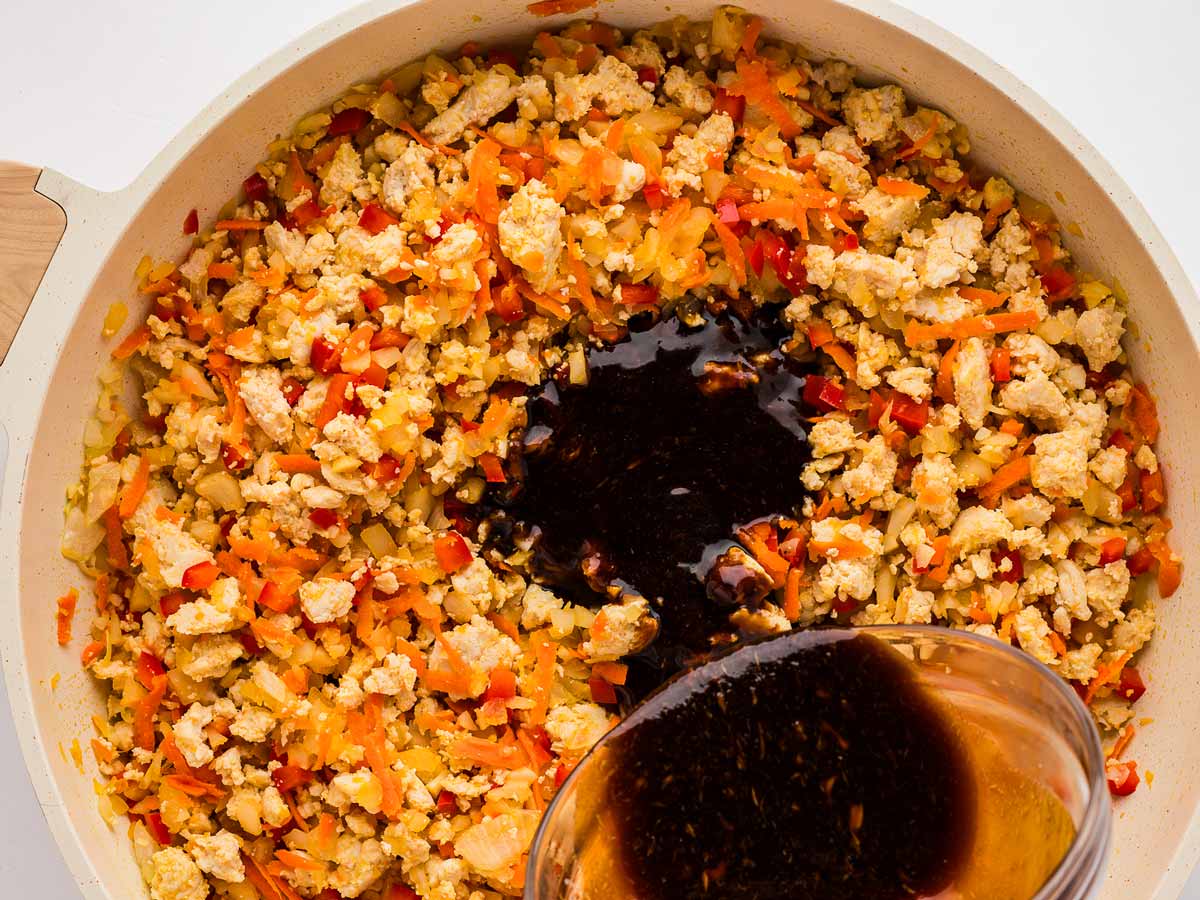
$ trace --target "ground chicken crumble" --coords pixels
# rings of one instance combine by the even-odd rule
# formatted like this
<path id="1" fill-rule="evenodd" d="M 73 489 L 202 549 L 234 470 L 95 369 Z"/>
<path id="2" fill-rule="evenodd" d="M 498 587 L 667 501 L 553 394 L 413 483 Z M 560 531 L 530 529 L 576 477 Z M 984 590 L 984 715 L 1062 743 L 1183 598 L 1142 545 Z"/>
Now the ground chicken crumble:
<path id="1" fill-rule="evenodd" d="M 85 476 L 69 494 L 64 552 L 93 577 L 96 611 L 83 661 L 111 690 L 92 747 L 102 776 L 101 813 L 130 830 L 153 900 L 355 898 L 473 900 L 520 893 L 531 834 L 558 784 L 613 721 L 623 658 L 654 636 L 647 602 L 635 596 L 589 611 L 528 580 L 527 559 L 482 548 L 460 515 L 506 473 L 510 442 L 524 423 L 525 389 L 562 370 L 586 383 L 586 345 L 620 340 L 633 313 L 718 298 L 747 307 L 785 303 L 789 353 L 823 367 L 806 385 L 813 461 L 795 475 L 813 493 L 798 522 L 767 523 L 742 535 L 747 553 L 776 591 L 761 608 L 734 614 L 748 634 L 823 623 L 941 623 L 1016 644 L 1076 684 L 1105 730 L 1122 730 L 1109 770 L 1114 794 L 1137 786 L 1136 767 L 1118 760 L 1143 683 L 1130 662 L 1154 631 L 1154 600 L 1178 586 L 1180 562 L 1168 547 L 1154 402 L 1124 357 L 1125 297 L 1074 267 L 1049 209 L 971 167 L 966 129 L 942 112 L 909 103 L 900 87 L 859 88 L 845 62 L 810 63 L 793 47 L 761 37 L 761 21 L 725 6 L 706 24 L 677 20 L 627 36 L 594 21 L 539 35 L 525 57 L 468 44 L 453 61 L 433 56 L 352 91 L 281 139 L 211 226 L 199 231 L 183 264 L 143 262 L 137 277 L 153 305 L 101 374 L 99 411 L 87 427 Z M 59 641 L 68 642 L 75 594 L 59 602 Z M 120 403 L 126 374 L 142 385 L 137 411 Z M 118 303 L 104 326 L 114 334 L 125 314 Z"/>

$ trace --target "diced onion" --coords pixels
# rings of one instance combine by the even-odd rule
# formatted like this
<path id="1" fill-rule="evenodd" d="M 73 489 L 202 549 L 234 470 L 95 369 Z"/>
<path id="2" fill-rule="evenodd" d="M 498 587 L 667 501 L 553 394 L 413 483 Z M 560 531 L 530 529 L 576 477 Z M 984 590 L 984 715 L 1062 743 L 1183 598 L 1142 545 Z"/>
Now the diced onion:
<path id="1" fill-rule="evenodd" d="M 471 826 L 458 835 L 454 843 L 455 851 L 473 868 L 486 875 L 502 873 L 518 862 L 532 840 L 538 824 L 539 814 L 533 810 L 518 810 L 504 813 Z"/>
<path id="2" fill-rule="evenodd" d="M 71 506 L 67 512 L 61 548 L 63 555 L 74 562 L 85 562 L 96 550 L 104 538 L 105 531 L 102 525 L 88 521 L 82 509 L 77 506 Z"/>
<path id="3" fill-rule="evenodd" d="M 120 464 L 113 461 L 90 467 L 88 475 L 87 501 L 85 510 L 87 522 L 96 522 L 104 512 L 112 506 L 116 500 L 120 484 Z"/>
<path id="4" fill-rule="evenodd" d="M 911 498 L 905 497 L 898 501 L 890 513 L 882 543 L 883 553 L 894 551 L 898 546 L 898 538 L 900 533 L 912 518 L 916 510 L 916 502 Z"/>
<path id="5" fill-rule="evenodd" d="M 223 471 L 218 471 L 205 476 L 196 483 L 196 493 L 217 507 L 223 510 L 239 510 L 245 507 L 245 503 L 241 494 L 239 482 L 230 473 Z"/>
<path id="6" fill-rule="evenodd" d="M 375 523 L 360 531 L 360 539 L 375 558 L 379 559 L 389 556 L 396 556 L 397 546 L 390 532 L 381 523 Z"/>

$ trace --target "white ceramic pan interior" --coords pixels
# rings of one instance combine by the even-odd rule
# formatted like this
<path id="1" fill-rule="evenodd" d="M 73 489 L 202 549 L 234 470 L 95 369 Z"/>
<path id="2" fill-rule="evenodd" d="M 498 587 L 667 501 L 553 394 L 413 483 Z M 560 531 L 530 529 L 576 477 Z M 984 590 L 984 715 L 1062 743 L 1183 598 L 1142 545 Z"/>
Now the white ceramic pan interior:
<path id="1" fill-rule="evenodd" d="M 99 338 L 101 322 L 111 301 L 132 299 L 133 271 L 142 254 L 175 258 L 187 249 L 179 224 L 193 206 L 208 220 L 262 156 L 266 144 L 302 114 L 332 100 L 344 87 L 436 48 L 454 49 L 470 38 L 486 44 L 515 40 L 545 26 L 517 2 L 416 0 L 410 3 L 369 2 L 306 35 L 247 75 L 199 115 L 127 190 L 98 194 L 55 173 L 43 172 L 36 189 L 66 209 L 68 228 L 0 372 L 0 418 L 8 443 L 0 522 L 0 632 L 8 689 L 24 754 L 47 818 L 75 877 L 89 900 L 128 900 L 146 895 L 121 829 L 110 830 L 97 815 L 90 758 L 81 773 L 63 752 L 77 737 L 86 747 L 90 716 L 101 709 L 101 694 L 79 670 L 78 658 L 86 628 L 79 625 L 75 645 L 59 650 L 53 640 L 53 599 L 82 577 L 58 552 L 65 487 L 78 477 L 82 426 L 93 405 L 96 372 L 110 349 Z M 880 0 L 743 0 L 774 32 L 809 48 L 814 55 L 849 59 L 870 81 L 897 80 L 916 100 L 942 109 L 969 126 L 978 162 L 1011 175 L 1020 188 L 1051 203 L 1062 221 L 1078 223 L 1083 237 L 1067 240 L 1084 268 L 1117 278 L 1127 291 L 1136 328 L 1129 347 L 1138 371 L 1156 392 L 1165 426 L 1159 449 L 1168 480 L 1175 545 L 1185 554 L 1185 583 L 1173 599 L 1160 605 L 1159 629 L 1142 666 L 1152 688 L 1139 705 L 1138 714 L 1154 720 L 1137 737 L 1136 758 L 1154 781 L 1119 805 L 1106 898 L 1176 898 L 1200 850 L 1200 707 L 1190 694 L 1200 679 L 1200 628 L 1194 624 L 1189 599 L 1200 582 L 1200 565 L 1190 552 L 1200 535 L 1200 507 L 1194 500 L 1200 473 L 1200 430 L 1190 428 L 1198 401 L 1197 298 L 1173 256 L 1128 188 L 1076 132 L 1008 72 L 931 24 Z M 653 0 L 605 0 L 594 12 L 618 26 L 646 25 L 673 13 L 708 18 L 714 4 L 684 0 L 669 7 Z"/>

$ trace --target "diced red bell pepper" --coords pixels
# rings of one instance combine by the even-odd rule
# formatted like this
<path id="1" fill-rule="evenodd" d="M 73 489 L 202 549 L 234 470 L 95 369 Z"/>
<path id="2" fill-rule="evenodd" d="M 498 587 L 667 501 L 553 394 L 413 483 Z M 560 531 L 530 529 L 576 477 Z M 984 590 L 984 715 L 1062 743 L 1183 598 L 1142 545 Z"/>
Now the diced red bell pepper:
<path id="1" fill-rule="evenodd" d="M 771 266 L 782 286 L 794 296 L 801 294 L 808 287 L 807 274 L 804 262 L 807 252 L 807 245 L 801 245 L 793 250 L 781 237 L 769 231 L 762 231 L 759 238 L 763 243 L 764 256 Z"/>
<path id="2" fill-rule="evenodd" d="M 142 818 L 148 830 L 157 843 L 161 846 L 170 846 L 172 843 L 172 836 L 168 828 L 166 827 L 161 815 L 156 812 L 149 812 Z"/>
<path id="3" fill-rule="evenodd" d="M 1105 389 L 1122 371 L 1122 366 L 1118 363 L 1110 363 L 1098 371 L 1088 370 L 1085 377 L 1086 386 L 1099 392 Z"/>
<path id="4" fill-rule="evenodd" d="M 181 581 L 183 587 L 190 590 L 204 590 L 211 586 L 221 574 L 221 569 L 213 562 L 200 562 L 191 566 L 183 573 Z"/>
<path id="5" fill-rule="evenodd" d="M 293 376 L 288 376 L 283 379 L 281 386 L 281 391 L 290 406 L 294 407 L 299 401 L 303 395 L 306 389 L 304 384 L 298 379 Z"/>
<path id="6" fill-rule="evenodd" d="M 830 379 L 822 376 L 811 375 L 806 378 L 802 396 L 805 402 L 809 405 L 822 412 L 828 412 L 845 409 L 845 391 L 843 387 Z"/>
<path id="7" fill-rule="evenodd" d="M 1075 287 L 1076 279 L 1062 267 L 1056 266 L 1041 274 L 1041 283 L 1050 300 L 1062 299 L 1069 295 Z"/>
<path id="8" fill-rule="evenodd" d="M 373 285 L 360 291 L 359 296 L 367 310 L 373 312 L 377 310 L 387 302 L 387 295 L 383 289 L 376 285 Z"/>
<path id="9" fill-rule="evenodd" d="M 737 223 L 741 221 L 740 214 L 738 210 L 736 202 L 731 198 L 720 198 L 715 202 L 715 207 L 719 220 L 723 223 L 728 225 Z"/>
<path id="10" fill-rule="evenodd" d="M 665 204 L 665 194 L 660 184 L 656 182 L 648 182 L 643 187 L 642 191 L 647 204 L 651 209 L 656 210 L 661 209 Z"/>
<path id="11" fill-rule="evenodd" d="M 455 815 L 458 811 L 457 800 L 456 795 L 447 790 L 443 789 L 439 794 L 436 801 L 438 811 L 444 815 Z"/>
<path id="12" fill-rule="evenodd" d="M 995 567 L 993 578 L 997 581 L 1014 583 L 1023 580 L 1023 561 L 1019 552 L 1014 549 L 1005 549 L 995 548 L 992 552 L 992 560 Z M 1012 564 L 1006 571 L 1001 571 L 1001 562 L 1006 559 Z"/>
<path id="13" fill-rule="evenodd" d="M 1138 670 L 1130 666 L 1125 666 L 1121 672 L 1117 692 L 1122 698 L 1132 703 L 1140 699 L 1146 691 L 1146 686 Z"/>
<path id="14" fill-rule="evenodd" d="M 855 250 L 859 248 L 860 244 L 857 234 L 851 233 L 839 233 L 833 240 L 831 245 L 836 253 L 840 253 L 849 250 Z"/>
<path id="15" fill-rule="evenodd" d="M 837 613 L 851 613 L 858 609 L 859 602 L 850 596 L 845 599 L 834 599 L 832 602 L 832 608 Z"/>
<path id="16" fill-rule="evenodd" d="M 1138 500 L 1136 489 L 1139 481 L 1137 469 L 1130 461 L 1127 465 L 1127 476 L 1116 492 L 1121 500 L 1122 512 L 1128 512 L 1138 506 Z"/>
<path id="17" fill-rule="evenodd" d="M 322 335 L 314 338 L 311 350 L 310 361 L 313 368 L 322 375 L 332 375 L 340 369 L 341 353 L 338 344 Z"/>
<path id="18" fill-rule="evenodd" d="M 876 390 L 872 390 L 869 395 L 868 418 L 868 426 L 871 430 L 877 428 L 879 422 L 882 418 L 887 407 L 888 402 L 888 398 Z"/>
<path id="19" fill-rule="evenodd" d="M 1105 541 L 1101 544 L 1099 562 L 1100 565 L 1106 565 L 1120 559 L 1124 556 L 1127 540 L 1123 537 L 1115 537 Z"/>
<path id="20" fill-rule="evenodd" d="M 612 705 L 617 703 L 617 695 L 612 685 L 607 681 L 602 678 L 594 677 L 588 681 L 592 699 L 595 703 Z"/>
<path id="21" fill-rule="evenodd" d="M 649 284 L 620 284 L 620 290 L 621 302 L 628 305 L 652 305 L 657 303 L 659 298 L 658 288 Z"/>
<path id="22" fill-rule="evenodd" d="M 508 283 L 492 293 L 493 311 L 505 322 L 511 324 L 524 318 L 525 314 L 524 302 L 515 285 Z"/>
<path id="23" fill-rule="evenodd" d="M 264 202 L 268 199 L 269 193 L 269 186 L 263 176 L 255 172 L 244 180 L 242 185 L 245 196 L 250 201 L 260 201 Z"/>
<path id="24" fill-rule="evenodd" d="M 161 614 L 165 618 L 169 617 L 179 610 L 182 605 L 190 600 L 189 596 L 181 591 L 171 591 L 162 595 L 159 600 L 159 606 Z"/>
<path id="25" fill-rule="evenodd" d="M 765 252 L 764 247 L 761 241 L 755 240 L 751 245 L 747 255 L 747 261 L 757 277 L 761 277 L 764 271 L 765 257 Z"/>
<path id="26" fill-rule="evenodd" d="M 397 883 L 393 883 L 388 888 L 384 896 L 384 900 L 419 900 L 419 895 L 413 890 L 405 885 Z M 341 900 L 341 894 L 336 894 L 337 900 Z"/>
<path id="27" fill-rule="evenodd" d="M 185 218 L 183 229 L 184 235 L 192 235 L 197 233 L 199 229 L 198 210 L 192 209 Z"/>
<path id="28" fill-rule="evenodd" d="M 929 402 L 919 402 L 900 392 L 896 392 L 893 396 L 891 418 L 909 434 L 914 435 L 924 428 L 928 420 Z"/>
<path id="29" fill-rule="evenodd" d="M 1006 382 L 1011 380 L 1011 351 L 1007 348 L 995 348 L 992 352 L 990 362 L 993 381 L 999 383 Z"/>
<path id="30" fill-rule="evenodd" d="M 1118 447 L 1126 451 L 1127 454 L 1134 454 L 1134 444 L 1131 438 L 1121 429 L 1116 429 L 1108 439 L 1108 446 Z"/>
<path id="31" fill-rule="evenodd" d="M 278 584 L 271 581 L 267 581 L 259 595 L 257 603 L 275 612 L 286 613 L 295 605 L 296 599 L 294 595 L 286 594 Z"/>
<path id="32" fill-rule="evenodd" d="M 471 550 L 461 535 L 454 531 L 449 531 L 435 539 L 434 544 L 435 556 L 441 568 L 448 573 L 455 573 L 470 563 L 473 558 Z"/>
<path id="33" fill-rule="evenodd" d="M 1127 796 L 1133 793 L 1140 783 L 1140 778 L 1136 770 L 1136 762 L 1122 762 L 1110 759 L 1105 765 L 1107 782 L 1110 792 L 1113 796 Z"/>
<path id="34" fill-rule="evenodd" d="M 387 382 L 388 374 L 384 368 L 376 363 L 372 362 L 359 376 L 359 382 L 379 388 L 384 388 Z"/>
<path id="35" fill-rule="evenodd" d="M 311 198 L 293 209 L 290 214 L 292 221 L 297 228 L 303 228 L 313 221 L 321 217 L 322 213 L 320 208 L 315 200 Z"/>
<path id="36" fill-rule="evenodd" d="M 333 116 L 327 130 L 328 136 L 336 136 L 355 133 L 367 125 L 373 117 L 366 109 L 348 107 Z"/>
<path id="37" fill-rule="evenodd" d="M 225 467 L 232 472 L 240 472 L 248 468 L 250 461 L 248 451 L 240 447 L 226 443 L 221 447 L 221 458 Z"/>
<path id="38" fill-rule="evenodd" d="M 340 519 L 336 511 L 331 509 L 321 508 L 311 510 L 308 517 L 318 528 L 325 529 L 332 527 L 338 524 Z"/>
<path id="39" fill-rule="evenodd" d="M 497 668 L 490 673 L 489 685 L 485 694 L 485 700 L 507 700 L 516 696 L 517 690 L 517 682 L 516 675 L 509 669 Z"/>
<path id="40" fill-rule="evenodd" d="M 1142 471 L 1140 477 L 1141 501 L 1141 507 L 1144 513 L 1151 513 L 1159 509 L 1165 501 L 1165 488 L 1161 469 L 1154 472 Z"/>
<path id="41" fill-rule="evenodd" d="M 358 225 L 372 235 L 378 235 L 392 225 L 398 225 L 400 221 L 377 204 L 369 203 L 363 208 Z"/>
<path id="42" fill-rule="evenodd" d="M 378 482 L 385 484 L 397 478 L 403 467 L 403 463 L 395 457 L 389 454 L 383 454 L 377 462 L 373 464 L 370 470 L 371 477 Z"/>
<path id="43" fill-rule="evenodd" d="M 272 780 L 279 791 L 285 792 L 310 782 L 313 778 L 313 772 L 298 766 L 292 765 L 284 765 L 274 770 L 271 774 Z"/>
<path id="44" fill-rule="evenodd" d="M 507 65 L 515 70 L 519 70 L 520 66 L 519 60 L 513 52 L 506 50 L 494 48 L 490 48 L 487 53 L 487 59 L 490 66 L 501 65 Z"/>
<path id="45" fill-rule="evenodd" d="M 639 83 L 651 90 L 657 86 L 658 80 L 658 73 L 656 69 L 650 66 L 638 67 L 637 74 L 637 79 Z"/>
<path id="46" fill-rule="evenodd" d="M 497 455 L 492 453 L 484 453 L 477 459 L 485 475 L 485 480 L 490 483 L 505 483 L 507 480 L 505 472 L 501 461 Z"/>
<path id="47" fill-rule="evenodd" d="M 1147 547 L 1143 547 L 1127 558 L 1127 566 L 1132 576 L 1138 576 L 1150 571 L 1156 561 L 1153 554 Z"/>
<path id="48" fill-rule="evenodd" d="M 135 669 L 135 676 L 138 682 L 148 690 L 152 689 L 154 678 L 165 674 L 165 667 L 159 659 L 149 652 L 143 651 L 139 655 Z"/>
<path id="49" fill-rule="evenodd" d="M 718 88 L 714 100 L 713 113 L 724 113 L 730 117 L 736 125 L 740 125 L 743 119 L 746 105 L 745 97 L 731 94 L 724 88 Z"/>

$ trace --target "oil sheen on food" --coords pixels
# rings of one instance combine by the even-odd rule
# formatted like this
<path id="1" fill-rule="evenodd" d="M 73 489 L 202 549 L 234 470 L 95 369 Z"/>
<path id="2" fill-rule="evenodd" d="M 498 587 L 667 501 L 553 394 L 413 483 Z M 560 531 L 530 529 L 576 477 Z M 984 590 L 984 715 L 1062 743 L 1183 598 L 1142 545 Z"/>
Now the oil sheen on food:
<path id="1" fill-rule="evenodd" d="M 647 598 L 660 617 L 659 637 L 634 665 L 630 682 L 636 694 L 656 684 L 688 660 L 708 650 L 716 636 L 729 630 L 728 613 L 743 602 L 735 566 L 715 575 L 713 562 L 732 545 L 737 526 L 771 515 L 793 515 L 805 495 L 798 476 L 809 457 L 799 400 L 804 372 L 778 349 L 778 325 L 748 325 L 725 313 L 692 328 L 672 316 L 613 345 L 591 351 L 588 356 L 589 384 L 580 387 L 548 381 L 530 401 L 524 452 L 524 472 L 515 495 L 505 504 L 507 515 L 534 538 L 536 575 L 587 606 L 606 600 L 605 594 L 628 589 Z"/>

